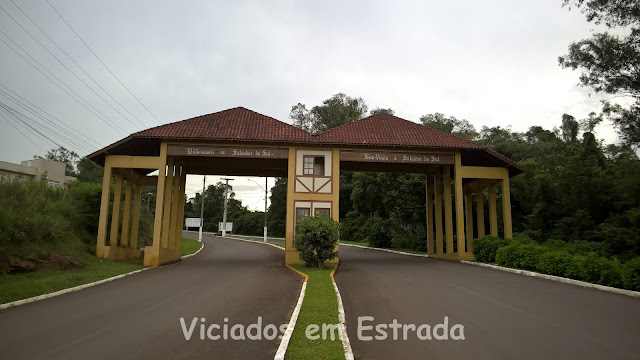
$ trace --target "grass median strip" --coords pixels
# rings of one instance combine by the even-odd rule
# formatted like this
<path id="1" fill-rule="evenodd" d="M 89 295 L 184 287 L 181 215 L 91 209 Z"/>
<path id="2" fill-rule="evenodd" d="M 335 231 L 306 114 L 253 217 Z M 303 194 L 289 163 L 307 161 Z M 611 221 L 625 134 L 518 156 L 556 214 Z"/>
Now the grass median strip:
<path id="1" fill-rule="evenodd" d="M 286 359 L 291 360 L 320 359 L 345 359 L 344 350 L 337 328 L 333 331 L 335 339 L 331 340 L 331 331 L 327 331 L 327 337 L 323 341 L 323 324 L 332 325 L 339 325 L 338 312 L 338 301 L 330 275 L 336 265 L 327 265 L 325 269 L 309 268 L 303 265 L 291 265 L 297 270 L 309 276 L 305 295 L 295 329 L 291 338 L 286 354 Z M 306 335 L 307 326 L 316 324 L 320 328 L 315 334 L 321 337 L 316 340 L 311 340 Z"/>
<path id="2" fill-rule="evenodd" d="M 79 269 L 67 270 L 44 268 L 36 271 L 18 274 L 0 275 L 0 304 L 11 302 L 41 295 L 50 293 L 69 288 L 90 283 L 144 268 L 142 258 L 133 260 L 113 261 L 102 259 L 90 254 L 82 255 L 83 267 Z M 183 239 L 182 246 L 182 255 L 192 254 L 199 250 L 202 244 L 192 239 Z"/>

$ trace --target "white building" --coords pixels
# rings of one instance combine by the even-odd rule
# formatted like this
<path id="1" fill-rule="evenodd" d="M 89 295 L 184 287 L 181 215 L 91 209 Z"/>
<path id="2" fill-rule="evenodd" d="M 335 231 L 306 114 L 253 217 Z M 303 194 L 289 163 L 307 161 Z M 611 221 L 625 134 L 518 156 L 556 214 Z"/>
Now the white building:
<path id="1" fill-rule="evenodd" d="M 13 179 L 24 180 L 31 179 L 38 180 L 46 174 L 49 185 L 55 187 L 66 187 L 67 184 L 75 179 L 75 177 L 67 176 L 65 174 L 65 164 L 61 162 L 44 159 L 34 159 L 23 161 L 19 164 L 0 161 L 0 181 Z"/>

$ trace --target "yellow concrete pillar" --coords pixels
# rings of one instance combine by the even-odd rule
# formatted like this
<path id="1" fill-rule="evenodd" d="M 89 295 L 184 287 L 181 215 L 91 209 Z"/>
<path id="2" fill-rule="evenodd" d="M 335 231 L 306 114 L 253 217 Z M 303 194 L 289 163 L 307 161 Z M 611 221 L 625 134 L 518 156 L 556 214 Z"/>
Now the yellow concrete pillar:
<path id="1" fill-rule="evenodd" d="M 452 207 L 451 174 L 451 169 L 449 165 L 445 165 L 444 167 L 444 205 L 445 225 L 446 247 L 446 253 L 453 253 L 453 212 Z"/>
<path id="2" fill-rule="evenodd" d="M 431 173 L 425 174 L 426 198 L 426 218 L 427 240 L 427 252 L 430 256 L 434 254 L 434 233 L 433 208 L 432 204 L 433 198 L 433 183 L 430 178 L 431 178 Z"/>
<path id="3" fill-rule="evenodd" d="M 482 189 L 478 189 L 476 193 L 476 204 L 477 220 L 478 238 L 482 238 L 485 234 L 484 213 L 484 202 L 483 193 Z"/>
<path id="4" fill-rule="evenodd" d="M 137 249 L 137 242 L 139 231 L 139 224 L 141 204 L 142 190 L 142 185 L 136 184 L 135 188 L 135 192 L 133 202 L 133 207 L 131 223 L 131 231 L 129 241 L 129 247 L 132 249 Z"/>
<path id="5" fill-rule="evenodd" d="M 110 239 L 109 243 L 111 247 L 117 247 L 118 243 L 119 222 L 120 218 L 120 211 L 122 200 L 122 188 L 123 180 L 122 176 L 117 174 L 115 177 L 116 178 L 114 192 L 113 207 L 111 219 Z"/>
<path id="6" fill-rule="evenodd" d="M 287 264 L 295 262 L 298 257 L 297 250 L 293 247 L 293 243 L 295 228 L 295 215 L 294 202 L 295 180 L 295 159 L 296 157 L 295 148 L 289 148 L 288 163 L 287 191 L 286 210 L 285 258 Z"/>
<path id="7" fill-rule="evenodd" d="M 497 214 L 495 185 L 490 185 L 488 188 L 488 199 L 489 207 L 490 229 L 490 235 L 497 237 L 498 235 Z"/>
<path id="8" fill-rule="evenodd" d="M 465 206 L 466 230 L 465 228 L 466 236 L 466 252 L 473 252 L 473 200 L 472 195 L 469 191 L 469 193 L 465 194 Z"/>
<path id="9" fill-rule="evenodd" d="M 178 221 L 178 216 L 180 205 L 180 184 L 181 176 L 180 172 L 181 166 L 177 165 L 175 167 L 175 175 L 173 179 L 173 184 L 172 199 L 170 220 L 169 243 L 169 249 L 176 249 L 177 238 L 180 234 L 175 229 L 181 229 L 181 222 Z"/>
<path id="10" fill-rule="evenodd" d="M 443 231 L 442 208 L 442 202 L 443 186 L 441 176 L 441 167 L 437 167 L 434 173 L 435 197 L 435 211 L 434 209 L 435 217 L 435 232 L 436 250 L 437 254 L 444 254 L 443 247 Z"/>
<path id="11" fill-rule="evenodd" d="M 144 266 L 155 266 L 159 265 L 160 249 L 164 203 L 165 185 L 166 180 L 167 150 L 167 144 L 162 142 L 160 150 L 160 163 L 158 169 L 157 194 L 156 199 L 155 216 L 154 223 L 153 244 L 150 249 L 145 249 Z"/>
<path id="12" fill-rule="evenodd" d="M 172 196 L 174 181 L 174 158 L 168 158 L 167 178 L 165 183 L 164 204 L 162 225 L 161 246 L 163 248 L 169 248 L 169 232 L 171 211 L 172 201 Z"/>
<path id="13" fill-rule="evenodd" d="M 503 217 L 504 233 L 504 237 L 509 239 L 513 237 L 512 230 L 512 224 L 510 196 L 510 187 L 508 173 L 504 178 L 502 182 L 502 201 Z"/>
<path id="14" fill-rule="evenodd" d="M 186 170 L 183 164 L 180 168 L 180 178 L 179 185 L 180 189 L 178 197 L 178 210 L 176 222 L 175 232 L 174 249 L 181 250 L 182 237 L 182 233 L 184 221 L 184 213 L 186 185 Z"/>
<path id="15" fill-rule="evenodd" d="M 125 190 L 125 197 L 123 206 L 123 222 L 121 232 L 120 243 L 120 247 L 127 248 L 129 245 L 129 230 L 130 222 L 131 204 L 133 187 L 133 183 L 131 180 L 127 180 Z"/>
<path id="16" fill-rule="evenodd" d="M 100 211 L 98 227 L 97 243 L 96 252 L 96 256 L 105 258 L 104 249 L 106 242 L 106 233 L 109 215 L 110 194 L 112 169 L 110 163 L 110 157 L 106 156 L 103 177 Z"/>
<path id="17" fill-rule="evenodd" d="M 454 180 L 455 192 L 455 205 L 456 227 L 457 254 L 461 254 L 465 252 L 465 223 L 464 200 L 464 196 L 462 180 L 463 180 L 461 172 L 461 156 L 459 153 L 455 155 L 455 176 Z M 452 245 L 451 251 L 453 251 L 453 247 Z"/>

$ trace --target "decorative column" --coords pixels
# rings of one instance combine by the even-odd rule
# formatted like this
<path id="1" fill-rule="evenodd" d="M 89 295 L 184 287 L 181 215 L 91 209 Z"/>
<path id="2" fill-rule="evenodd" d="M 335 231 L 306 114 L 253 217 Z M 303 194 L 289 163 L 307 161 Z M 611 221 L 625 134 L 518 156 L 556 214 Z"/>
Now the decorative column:
<path id="1" fill-rule="evenodd" d="M 443 189 L 441 177 L 441 167 L 437 167 L 434 174 L 435 196 L 435 226 L 436 252 L 440 255 L 444 253 L 443 248 L 443 231 L 442 208 L 442 199 Z"/>
<path id="2" fill-rule="evenodd" d="M 444 203 L 445 221 L 446 243 L 446 254 L 453 253 L 453 221 L 452 198 L 451 173 L 451 169 L 449 165 L 445 165 L 444 167 Z"/>
<path id="3" fill-rule="evenodd" d="M 432 205 L 433 199 L 433 182 L 430 181 L 431 173 L 425 174 L 426 198 L 426 218 L 427 240 L 427 252 L 430 256 L 434 254 L 434 238 L 433 209 Z"/>
<path id="4" fill-rule="evenodd" d="M 498 235 L 497 214 L 495 185 L 490 185 L 488 188 L 489 215 L 490 221 L 490 232 L 491 236 L 497 237 Z"/>
<path id="5" fill-rule="evenodd" d="M 484 200 L 482 188 L 478 188 L 476 192 L 476 204 L 477 220 L 478 238 L 485 236 L 484 210 Z"/>

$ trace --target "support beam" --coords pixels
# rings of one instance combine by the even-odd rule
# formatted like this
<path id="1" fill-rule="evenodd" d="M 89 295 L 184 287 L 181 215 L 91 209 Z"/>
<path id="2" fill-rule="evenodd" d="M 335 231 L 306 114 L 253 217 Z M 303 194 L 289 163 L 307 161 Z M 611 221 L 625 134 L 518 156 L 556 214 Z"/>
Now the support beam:
<path id="1" fill-rule="evenodd" d="M 139 231 L 139 224 L 141 204 L 142 194 L 142 190 L 143 186 L 137 184 L 135 187 L 135 192 L 133 202 L 133 210 L 131 224 L 131 230 L 129 242 L 129 247 L 132 249 L 137 249 L 137 242 Z"/>
<path id="2" fill-rule="evenodd" d="M 180 207 L 180 192 L 181 172 L 180 174 L 181 166 L 176 164 L 175 169 L 175 175 L 173 179 L 173 184 L 172 199 L 170 220 L 169 243 L 169 249 L 176 249 L 177 238 L 180 234 L 175 229 L 183 229 L 178 219 L 178 215 Z"/>
<path id="3" fill-rule="evenodd" d="M 434 186 L 431 180 L 431 173 L 425 174 L 426 196 L 426 218 L 427 240 L 427 253 L 430 255 L 434 254 L 434 233 L 433 208 L 432 204 L 433 198 L 433 188 Z"/>
<path id="4" fill-rule="evenodd" d="M 155 266 L 159 265 L 160 247 L 162 228 L 162 222 L 163 216 L 165 187 L 166 177 L 167 147 L 167 143 L 162 143 L 160 150 L 160 165 L 158 169 L 159 172 L 157 184 L 157 190 L 154 225 L 153 242 L 151 248 L 151 252 L 145 251 L 144 266 Z"/>
<path id="5" fill-rule="evenodd" d="M 100 210 L 98 228 L 97 242 L 96 255 L 99 257 L 104 257 L 103 250 L 106 244 L 106 236 L 109 212 L 111 181 L 112 168 L 110 162 L 110 158 L 108 155 L 105 160 L 102 189 Z"/>
<path id="6" fill-rule="evenodd" d="M 512 224 L 510 196 L 510 189 L 509 178 L 507 175 L 502 182 L 502 202 L 503 218 L 504 234 L 504 238 L 509 239 L 513 237 L 512 230 Z"/>
<path id="7" fill-rule="evenodd" d="M 112 247 L 117 247 L 118 243 L 119 224 L 120 216 L 120 211 L 122 200 L 122 187 L 123 179 L 121 175 L 116 175 L 115 178 L 116 178 L 114 192 L 113 207 L 111 219 L 110 240 L 109 245 Z"/>
<path id="8" fill-rule="evenodd" d="M 465 252 L 465 223 L 464 200 L 464 195 L 462 183 L 463 178 L 460 171 L 461 165 L 461 156 L 458 152 L 455 156 L 455 176 L 454 180 L 455 188 L 455 205 L 456 227 L 457 254 L 461 254 Z M 452 250 L 453 252 L 453 245 Z"/>
<path id="9" fill-rule="evenodd" d="M 174 249 L 181 250 L 183 222 L 184 215 L 186 184 L 186 168 L 182 164 L 181 169 L 180 181 L 179 185 L 181 190 L 180 190 L 178 198 L 179 203 L 178 204 L 179 208 L 177 218 L 177 225 L 175 229 L 175 238 Z"/>
<path id="10" fill-rule="evenodd" d="M 488 189 L 489 216 L 490 220 L 490 235 L 496 237 L 498 236 L 497 213 L 496 197 L 495 186 L 489 186 Z"/>
<path id="11" fill-rule="evenodd" d="M 295 248 L 293 246 L 293 241 L 295 229 L 295 215 L 296 209 L 294 208 L 295 184 L 295 167 L 296 151 L 294 147 L 289 147 L 288 164 L 287 188 L 286 209 L 286 222 L 285 245 L 285 263 L 288 264 L 295 263 L 298 259 L 298 255 Z"/>
<path id="12" fill-rule="evenodd" d="M 443 231 L 442 208 L 442 201 L 443 187 L 441 177 L 441 167 L 437 167 L 434 174 L 435 196 L 435 228 L 436 250 L 437 254 L 443 254 Z"/>
<path id="13" fill-rule="evenodd" d="M 453 215 L 452 202 L 451 179 L 451 169 L 449 165 L 445 165 L 444 167 L 444 205 L 445 225 L 446 247 L 446 253 L 453 253 Z"/>
<path id="14" fill-rule="evenodd" d="M 121 232 L 120 243 L 120 247 L 126 248 L 129 247 L 129 228 L 130 224 L 131 204 L 133 187 L 133 183 L 131 180 L 127 180 L 126 182 L 124 203 L 123 206 L 123 220 Z"/>
<path id="15" fill-rule="evenodd" d="M 473 246 L 473 198 L 471 193 L 465 193 L 465 208 L 466 230 L 465 228 L 466 234 L 466 247 L 465 252 L 472 252 Z"/>
<path id="16" fill-rule="evenodd" d="M 485 225 L 484 220 L 485 222 L 484 211 L 484 198 L 482 188 L 476 192 L 476 206 L 477 220 L 478 238 L 485 236 Z"/>
<path id="17" fill-rule="evenodd" d="M 162 224 L 161 247 L 164 248 L 169 248 L 169 232 L 172 208 L 173 203 L 172 198 L 173 186 L 175 185 L 174 180 L 174 173 L 175 169 L 174 164 L 174 158 L 168 158 L 168 169 L 165 189 L 164 200 L 163 219 Z"/>

